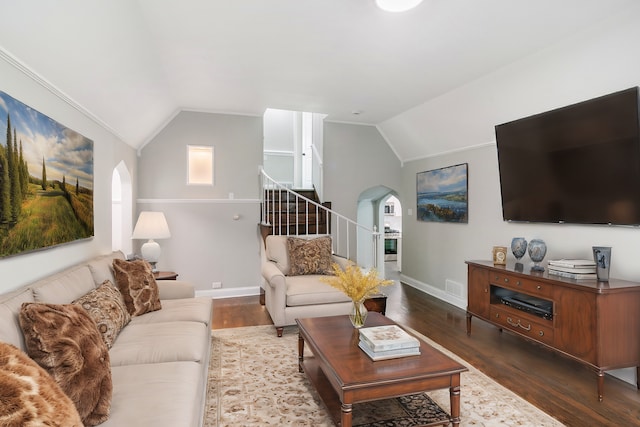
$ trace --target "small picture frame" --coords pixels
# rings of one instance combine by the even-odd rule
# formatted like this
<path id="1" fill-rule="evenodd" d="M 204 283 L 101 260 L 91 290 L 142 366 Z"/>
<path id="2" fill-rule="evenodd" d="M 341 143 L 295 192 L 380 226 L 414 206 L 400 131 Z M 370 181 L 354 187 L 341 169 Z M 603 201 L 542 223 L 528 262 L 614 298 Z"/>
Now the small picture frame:
<path id="1" fill-rule="evenodd" d="M 492 252 L 492 257 L 494 266 L 495 265 L 506 265 L 507 253 L 507 247 L 503 246 L 494 246 Z"/>

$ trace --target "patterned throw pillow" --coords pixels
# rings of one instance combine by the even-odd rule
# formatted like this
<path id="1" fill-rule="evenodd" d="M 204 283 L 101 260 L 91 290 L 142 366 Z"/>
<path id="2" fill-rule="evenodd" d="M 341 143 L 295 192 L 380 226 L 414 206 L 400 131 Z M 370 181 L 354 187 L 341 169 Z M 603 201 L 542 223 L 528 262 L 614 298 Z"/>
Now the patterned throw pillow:
<path id="1" fill-rule="evenodd" d="M 108 419 L 112 395 L 112 382 L 108 349 L 89 314 L 80 306 L 71 304 L 61 305 L 37 303 L 24 303 L 19 314 L 19 322 L 24 335 L 28 355 L 48 372 L 75 405 L 85 426 L 95 426 Z"/>
<path id="2" fill-rule="evenodd" d="M 124 299 L 127 309 L 131 316 L 137 316 L 149 312 L 162 309 L 159 297 L 159 291 L 149 263 L 143 260 L 125 261 L 127 260 L 114 259 L 113 264 L 117 285 Z"/>
<path id="3" fill-rule="evenodd" d="M 31 426 L 82 427 L 82 421 L 74 404 L 47 372 L 17 347 L 0 341 L 0 426 Z"/>
<path id="4" fill-rule="evenodd" d="M 329 274 L 333 274 L 332 266 L 331 237 L 325 236 L 309 240 L 292 237 L 287 238 L 287 247 L 289 255 L 290 270 L 288 275 Z"/>
<path id="5" fill-rule="evenodd" d="M 106 346 L 110 349 L 121 330 L 130 322 L 131 318 L 123 299 L 122 295 L 119 290 L 115 288 L 108 279 L 102 285 L 72 303 L 80 306 L 85 309 L 95 322 Z"/>

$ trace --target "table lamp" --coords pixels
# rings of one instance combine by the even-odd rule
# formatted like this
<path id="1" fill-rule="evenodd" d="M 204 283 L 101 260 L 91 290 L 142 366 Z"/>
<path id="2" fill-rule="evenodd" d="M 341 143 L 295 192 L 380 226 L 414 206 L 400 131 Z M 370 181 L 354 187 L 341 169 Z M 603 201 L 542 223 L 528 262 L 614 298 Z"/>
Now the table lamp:
<path id="1" fill-rule="evenodd" d="M 132 239 L 150 239 L 142 245 L 141 250 L 142 257 L 151 264 L 153 272 L 157 272 L 156 264 L 160 256 L 161 252 L 160 245 L 153 239 L 163 239 L 171 237 L 166 218 L 162 212 L 142 211 L 139 216 L 133 232 Z"/>

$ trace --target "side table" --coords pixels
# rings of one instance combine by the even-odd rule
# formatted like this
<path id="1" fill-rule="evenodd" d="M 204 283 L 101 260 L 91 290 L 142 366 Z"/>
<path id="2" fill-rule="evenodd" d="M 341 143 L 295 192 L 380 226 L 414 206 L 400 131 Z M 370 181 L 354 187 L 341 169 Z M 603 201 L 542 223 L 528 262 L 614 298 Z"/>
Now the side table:
<path id="1" fill-rule="evenodd" d="M 176 280 L 178 276 L 178 273 L 170 271 L 159 271 L 154 273 L 153 272 L 155 280 Z"/>
<path id="2" fill-rule="evenodd" d="M 365 300 L 364 304 L 368 311 L 373 311 L 381 313 L 383 315 L 385 315 L 386 309 L 386 304 L 387 296 L 381 293 L 379 294 L 373 295 Z"/>

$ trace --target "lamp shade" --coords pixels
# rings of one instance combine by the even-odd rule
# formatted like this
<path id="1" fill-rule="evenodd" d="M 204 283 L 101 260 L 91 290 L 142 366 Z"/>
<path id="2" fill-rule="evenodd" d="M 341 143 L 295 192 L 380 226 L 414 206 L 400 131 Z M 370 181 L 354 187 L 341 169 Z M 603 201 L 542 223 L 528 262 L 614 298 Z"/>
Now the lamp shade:
<path id="1" fill-rule="evenodd" d="M 133 232 L 132 239 L 163 239 L 171 237 L 168 225 L 165 217 L 162 212 L 142 211 L 139 216 Z"/>
<path id="2" fill-rule="evenodd" d="M 385 11 L 392 12 L 403 12 L 411 9 L 419 5 L 423 0 L 375 0 L 376 5 L 381 9 Z"/>

